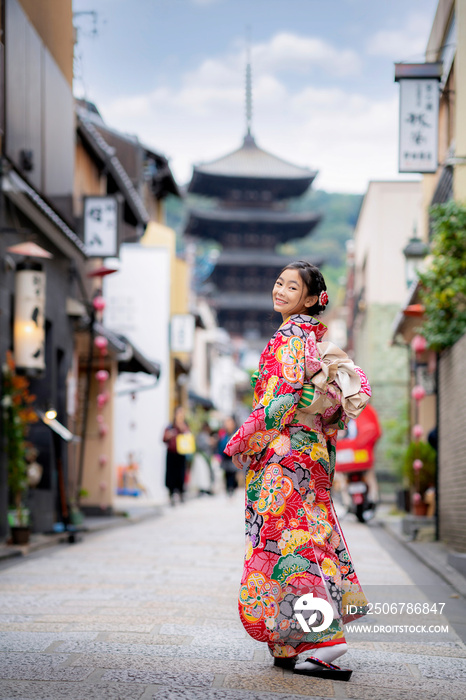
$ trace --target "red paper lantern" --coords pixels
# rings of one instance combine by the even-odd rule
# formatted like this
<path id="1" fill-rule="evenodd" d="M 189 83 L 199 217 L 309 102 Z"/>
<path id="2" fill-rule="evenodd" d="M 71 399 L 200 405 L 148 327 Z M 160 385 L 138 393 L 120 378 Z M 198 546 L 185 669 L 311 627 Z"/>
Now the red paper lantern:
<path id="1" fill-rule="evenodd" d="M 108 401 L 109 397 L 108 393 L 101 393 L 97 395 L 97 404 L 99 408 L 103 408 Z"/>
<path id="2" fill-rule="evenodd" d="M 417 492 L 413 494 L 413 502 L 416 503 L 420 503 L 422 500 L 421 494 Z"/>
<path id="3" fill-rule="evenodd" d="M 411 342 L 411 347 L 413 351 L 417 354 L 421 353 L 425 351 L 427 347 L 427 340 L 422 336 L 418 334 L 413 337 L 413 338 Z"/>
<path id="4" fill-rule="evenodd" d="M 103 467 L 104 466 L 107 464 L 108 460 L 108 459 L 107 455 L 103 454 L 102 453 L 99 457 L 99 466 Z"/>
<path id="5" fill-rule="evenodd" d="M 95 347 L 102 351 L 102 350 L 106 350 L 106 349 L 108 345 L 108 339 L 103 336 L 96 336 L 94 340 L 94 343 Z"/>
<path id="6" fill-rule="evenodd" d="M 93 306 L 96 311 L 102 311 L 105 309 L 106 303 L 105 299 L 101 296 L 96 296 L 93 300 Z"/>
<path id="7" fill-rule="evenodd" d="M 411 394 L 412 398 L 416 400 L 418 402 L 422 400 L 425 396 L 426 392 L 423 386 L 419 385 L 417 385 L 413 387 Z"/>
<path id="8" fill-rule="evenodd" d="M 420 471 L 420 468 L 421 470 L 423 466 L 423 462 L 419 459 L 415 459 L 413 462 L 413 469 L 416 471 Z"/>
<path id="9" fill-rule="evenodd" d="M 415 440 L 419 440 L 422 436 L 424 431 L 421 425 L 417 424 L 413 426 L 412 433 L 413 437 Z"/>
<path id="10" fill-rule="evenodd" d="M 103 383 L 108 380 L 109 376 L 109 372 L 106 370 L 100 370 L 96 372 L 95 376 L 96 380 L 100 383 Z"/>

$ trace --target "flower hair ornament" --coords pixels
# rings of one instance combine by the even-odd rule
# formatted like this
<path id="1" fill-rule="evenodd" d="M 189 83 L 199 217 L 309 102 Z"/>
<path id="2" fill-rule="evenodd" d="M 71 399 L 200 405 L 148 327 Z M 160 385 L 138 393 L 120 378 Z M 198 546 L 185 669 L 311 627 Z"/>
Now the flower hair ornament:
<path id="1" fill-rule="evenodd" d="M 328 304 L 329 298 L 327 292 L 324 290 L 322 290 L 319 295 L 318 302 L 320 306 L 324 307 Z"/>

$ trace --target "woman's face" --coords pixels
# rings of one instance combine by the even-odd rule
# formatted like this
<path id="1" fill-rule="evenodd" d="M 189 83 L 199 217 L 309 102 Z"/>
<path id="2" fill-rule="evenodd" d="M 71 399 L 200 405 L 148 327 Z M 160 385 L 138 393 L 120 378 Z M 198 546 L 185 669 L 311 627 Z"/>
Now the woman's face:
<path id="1" fill-rule="evenodd" d="M 183 407 L 178 407 L 175 412 L 174 421 L 175 424 L 179 426 L 183 425 L 184 423 L 185 416 Z"/>
<path id="2" fill-rule="evenodd" d="M 285 269 L 278 278 L 273 288 L 272 295 L 274 310 L 282 314 L 283 319 L 286 320 L 291 314 L 308 313 L 310 308 L 317 302 L 318 298 L 316 295 L 312 296 L 308 295 L 306 286 L 302 280 L 298 270 L 292 269 Z"/>

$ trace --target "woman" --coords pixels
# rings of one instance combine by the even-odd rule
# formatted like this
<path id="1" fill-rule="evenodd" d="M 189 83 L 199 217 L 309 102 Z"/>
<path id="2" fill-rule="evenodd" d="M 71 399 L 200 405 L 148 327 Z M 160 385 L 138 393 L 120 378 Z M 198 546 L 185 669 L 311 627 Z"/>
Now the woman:
<path id="1" fill-rule="evenodd" d="M 224 471 L 225 479 L 225 483 L 227 494 L 231 497 L 238 486 L 237 473 L 237 469 L 231 457 L 223 451 L 236 430 L 236 424 L 233 417 L 227 417 L 224 424 L 222 433 L 218 443 L 218 451 L 221 456 L 220 468 Z"/>
<path id="2" fill-rule="evenodd" d="M 184 433 L 189 433 L 189 428 L 185 421 L 184 407 L 178 406 L 175 410 L 173 423 L 168 426 L 164 432 L 163 440 L 167 445 L 165 484 L 169 491 L 171 505 L 175 504 L 174 495 L 177 491 L 181 502 L 184 498 L 184 486 L 186 471 L 186 455 L 179 452 L 177 445 L 177 436 Z"/>
<path id="3" fill-rule="evenodd" d="M 267 643 L 276 665 L 306 675 L 348 680 L 352 672 L 332 663 L 347 651 L 342 624 L 365 615 L 367 602 L 357 578 L 343 534 L 332 504 L 330 492 L 334 472 L 337 431 L 345 426 L 349 417 L 356 417 L 370 398 L 370 389 L 364 373 L 334 344 L 320 342 L 327 328 L 313 317 L 322 312 L 328 301 L 325 282 L 319 269 L 305 262 L 295 262 L 284 268 L 277 279 L 272 293 L 274 309 L 282 314 L 283 322 L 262 352 L 258 371 L 252 379 L 255 393 L 253 412 L 231 439 L 225 449 L 239 468 L 247 467 L 246 482 L 246 554 L 239 598 L 239 612 L 244 627 L 253 638 Z M 304 662 L 296 663 L 299 653 L 311 651 Z M 306 606 L 315 616 L 302 616 Z"/>
<path id="4" fill-rule="evenodd" d="M 214 476 L 211 462 L 214 450 L 214 440 L 209 423 L 205 421 L 196 437 L 196 451 L 191 465 L 190 474 L 190 481 L 197 489 L 199 496 L 206 495 L 213 495 Z"/>

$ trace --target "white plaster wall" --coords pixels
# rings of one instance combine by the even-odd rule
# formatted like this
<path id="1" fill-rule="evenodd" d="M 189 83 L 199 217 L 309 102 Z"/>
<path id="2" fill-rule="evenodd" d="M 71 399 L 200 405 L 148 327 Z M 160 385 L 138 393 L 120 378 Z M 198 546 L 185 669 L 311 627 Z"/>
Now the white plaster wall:
<path id="1" fill-rule="evenodd" d="M 422 223 L 423 219 L 421 182 L 404 181 L 394 182 L 381 182 L 373 181 L 369 185 L 362 207 L 355 232 L 356 295 L 365 283 L 365 304 L 391 304 L 404 302 L 407 292 L 405 273 L 405 259 L 402 252 L 413 234 L 413 227 L 416 223 L 418 237 L 423 238 Z"/>
<path id="2" fill-rule="evenodd" d="M 169 330 L 170 308 L 170 258 L 168 249 L 142 246 L 138 244 L 123 244 L 120 253 L 121 266 L 119 272 L 105 278 L 104 293 L 107 303 L 104 320 L 105 326 L 114 331 L 123 334 L 149 359 L 161 364 L 161 375 L 156 387 L 137 392 L 133 401 L 130 395 L 117 396 L 115 400 L 114 441 L 115 467 L 128 464 L 129 453 L 133 453 L 139 468 L 140 480 L 147 489 L 150 498 L 158 502 L 166 501 L 166 490 L 164 484 L 166 448 L 162 440 L 163 430 L 169 422 Z M 151 378 L 147 375 L 132 375 L 128 373 L 118 376 L 115 387 L 115 393 L 128 387 L 128 381 L 136 380 L 150 384 Z"/>

